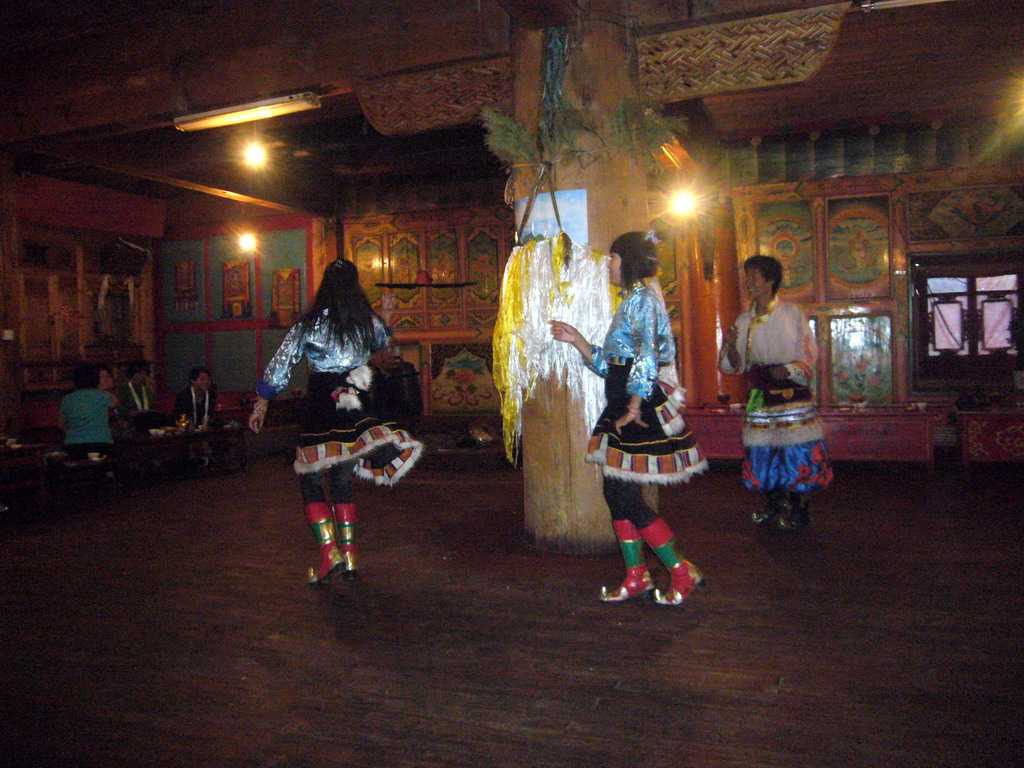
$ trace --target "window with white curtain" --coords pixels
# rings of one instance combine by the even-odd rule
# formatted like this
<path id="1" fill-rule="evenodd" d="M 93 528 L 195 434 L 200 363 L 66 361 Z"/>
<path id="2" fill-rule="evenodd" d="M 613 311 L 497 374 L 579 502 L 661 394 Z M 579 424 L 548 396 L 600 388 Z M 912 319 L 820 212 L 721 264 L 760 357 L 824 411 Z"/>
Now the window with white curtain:
<path id="1" fill-rule="evenodd" d="M 952 389 L 982 385 L 996 387 L 1010 384 L 1018 353 L 1011 330 L 1014 319 L 1020 317 L 1022 290 L 1024 286 L 1024 254 L 987 260 L 969 256 L 925 258 L 913 264 L 912 279 L 914 293 L 913 324 L 915 355 L 915 388 L 927 388 L 940 385 Z"/>

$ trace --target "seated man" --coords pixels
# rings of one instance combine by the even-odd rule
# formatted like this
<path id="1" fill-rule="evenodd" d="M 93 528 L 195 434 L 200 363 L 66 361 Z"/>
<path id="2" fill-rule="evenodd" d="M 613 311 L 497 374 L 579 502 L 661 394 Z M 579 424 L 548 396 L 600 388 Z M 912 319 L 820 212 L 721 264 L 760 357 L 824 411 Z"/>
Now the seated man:
<path id="1" fill-rule="evenodd" d="M 198 429 L 209 425 L 213 419 L 216 406 L 216 388 L 213 384 L 210 371 L 205 366 L 198 366 L 191 369 L 189 373 L 189 386 L 178 393 L 174 401 L 173 414 L 176 420 L 181 416 L 185 416 L 193 428 Z"/>
<path id="2" fill-rule="evenodd" d="M 196 366 L 189 371 L 189 386 L 177 394 L 173 408 L 173 415 L 177 422 L 184 416 L 192 430 L 200 430 L 210 426 L 217 426 L 215 415 L 217 393 L 209 369 L 203 366 Z M 188 456 L 185 462 L 196 468 L 205 468 L 213 462 L 219 453 L 223 453 L 223 446 L 204 440 L 198 443 L 190 443 Z"/>
<path id="3" fill-rule="evenodd" d="M 155 403 L 152 390 L 148 383 L 149 365 L 144 361 L 135 361 L 127 365 L 125 369 L 126 383 L 116 388 L 114 394 L 118 403 L 118 416 L 124 419 L 137 429 L 142 430 L 166 426 L 172 423 L 170 417 L 155 410 Z"/>

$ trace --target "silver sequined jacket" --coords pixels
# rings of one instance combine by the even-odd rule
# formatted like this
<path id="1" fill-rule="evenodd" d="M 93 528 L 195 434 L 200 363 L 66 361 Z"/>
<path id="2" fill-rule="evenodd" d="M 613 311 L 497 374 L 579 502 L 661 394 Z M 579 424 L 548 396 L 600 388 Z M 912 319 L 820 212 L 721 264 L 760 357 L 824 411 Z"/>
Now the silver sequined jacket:
<path id="1" fill-rule="evenodd" d="M 261 397 L 270 400 L 287 385 L 293 368 L 305 356 L 308 360 L 311 372 L 345 373 L 366 363 L 372 353 L 388 344 L 388 333 L 384 324 L 377 316 L 373 316 L 374 336 L 371 349 L 365 349 L 350 338 L 340 339 L 330 333 L 325 321 L 326 309 L 325 314 L 318 319 L 309 332 L 305 332 L 301 323 L 297 323 L 290 328 L 277 351 L 264 369 L 263 378 L 257 383 L 256 390 Z"/>

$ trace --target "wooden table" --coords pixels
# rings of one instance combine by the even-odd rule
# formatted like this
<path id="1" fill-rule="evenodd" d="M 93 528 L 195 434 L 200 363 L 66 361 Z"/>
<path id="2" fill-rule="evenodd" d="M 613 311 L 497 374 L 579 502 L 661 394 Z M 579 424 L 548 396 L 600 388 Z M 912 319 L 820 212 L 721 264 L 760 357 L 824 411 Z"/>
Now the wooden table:
<path id="1" fill-rule="evenodd" d="M 168 462 L 184 462 L 204 444 L 208 444 L 212 450 L 210 458 L 217 462 L 222 462 L 225 467 L 241 470 L 245 469 L 247 463 L 245 429 L 240 426 L 225 426 L 186 431 L 170 429 L 158 435 L 142 433 L 117 442 L 116 447 L 122 459 L 137 473 L 144 473 L 147 467 Z"/>
<path id="2" fill-rule="evenodd" d="M 934 436 L 935 414 L 907 406 L 848 408 L 820 408 L 819 413 L 824 425 L 825 441 L 830 457 L 834 460 L 867 461 L 904 461 L 925 463 L 931 472 L 934 468 Z M 706 456 L 711 459 L 742 459 L 744 455 L 741 435 L 744 416 L 743 410 L 718 407 L 686 408 L 685 419 L 697 438 Z"/>
<path id="3" fill-rule="evenodd" d="M 960 443 L 962 465 L 966 471 L 971 463 L 984 462 L 1024 462 L 1024 408 L 983 411 L 960 411 L 956 413 Z"/>
<path id="4" fill-rule="evenodd" d="M 43 481 L 42 504 L 51 511 L 56 511 L 63 506 L 78 505 L 88 496 L 107 493 L 116 488 L 124 486 L 124 479 L 121 474 L 123 464 L 120 459 L 105 455 L 98 460 L 82 459 L 70 459 L 61 450 L 53 453 L 43 456 Z"/>
<path id="5" fill-rule="evenodd" d="M 17 448 L 11 448 L 5 445 L 0 445 L 0 501 L 7 502 L 7 495 L 29 491 L 39 499 L 43 489 L 43 454 L 53 447 L 46 445 L 22 445 Z"/>

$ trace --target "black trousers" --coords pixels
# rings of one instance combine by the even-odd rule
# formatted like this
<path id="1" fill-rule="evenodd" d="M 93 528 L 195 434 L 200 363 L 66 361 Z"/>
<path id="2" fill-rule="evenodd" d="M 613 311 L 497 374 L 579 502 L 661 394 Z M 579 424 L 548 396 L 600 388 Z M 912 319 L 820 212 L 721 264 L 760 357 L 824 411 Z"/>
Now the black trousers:
<path id="1" fill-rule="evenodd" d="M 629 520 L 637 529 L 645 528 L 656 520 L 658 516 L 642 498 L 642 488 L 640 484 L 613 477 L 605 476 L 603 482 L 603 489 L 604 497 L 610 509 L 612 520 Z"/>
<path id="2" fill-rule="evenodd" d="M 328 501 L 324 486 L 325 475 L 330 485 L 330 499 L 332 504 L 340 504 L 351 503 L 353 498 L 351 484 L 355 461 L 346 461 L 334 465 L 318 472 L 305 473 L 298 475 L 304 504 Z"/>

